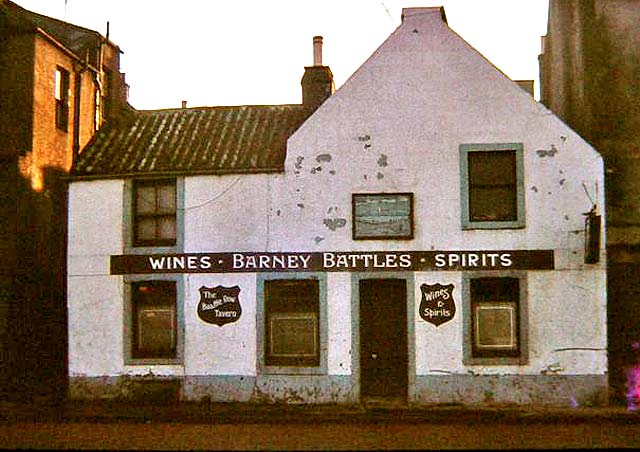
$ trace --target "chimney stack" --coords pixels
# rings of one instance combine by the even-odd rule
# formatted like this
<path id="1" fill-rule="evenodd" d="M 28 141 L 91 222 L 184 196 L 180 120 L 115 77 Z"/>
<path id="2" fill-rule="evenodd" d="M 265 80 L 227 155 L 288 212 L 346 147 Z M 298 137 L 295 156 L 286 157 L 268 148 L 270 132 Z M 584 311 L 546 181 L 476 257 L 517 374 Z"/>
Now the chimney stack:
<path id="1" fill-rule="evenodd" d="M 187 107 L 187 102 L 186 100 L 182 100 L 182 109 L 186 109 Z"/>
<path id="2" fill-rule="evenodd" d="M 302 89 L 302 104 L 311 111 L 317 109 L 334 91 L 333 75 L 329 67 L 322 65 L 322 54 L 323 36 L 313 36 L 313 66 L 305 67 L 305 72 L 301 81 Z"/>
<path id="3" fill-rule="evenodd" d="M 313 36 L 313 66 L 322 66 L 322 54 L 323 36 Z"/>

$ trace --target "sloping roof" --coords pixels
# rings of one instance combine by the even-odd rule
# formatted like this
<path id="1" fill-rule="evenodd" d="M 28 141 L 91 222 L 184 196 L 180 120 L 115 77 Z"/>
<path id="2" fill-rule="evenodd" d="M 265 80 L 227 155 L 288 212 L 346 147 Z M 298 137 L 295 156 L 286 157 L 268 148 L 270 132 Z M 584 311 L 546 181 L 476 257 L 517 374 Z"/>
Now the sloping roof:
<path id="1" fill-rule="evenodd" d="M 79 58 L 84 60 L 87 51 L 89 51 L 89 59 L 90 64 L 97 65 L 97 55 L 95 50 L 103 38 L 98 32 L 53 18 L 29 11 L 8 0 L 0 0 L 0 14 L 2 22 L 14 28 L 36 32 L 40 29 L 53 38 L 74 54 Z"/>
<path id="2" fill-rule="evenodd" d="M 110 177 L 132 175 L 177 174 L 181 173 L 204 174 L 248 173 L 282 171 L 284 163 L 287 139 L 308 116 L 309 110 L 300 105 L 265 105 L 259 106 L 210 107 L 144 111 L 133 111 L 125 118 L 107 126 L 98 132 L 94 139 L 80 154 L 72 170 L 72 175 L 78 177 Z"/>

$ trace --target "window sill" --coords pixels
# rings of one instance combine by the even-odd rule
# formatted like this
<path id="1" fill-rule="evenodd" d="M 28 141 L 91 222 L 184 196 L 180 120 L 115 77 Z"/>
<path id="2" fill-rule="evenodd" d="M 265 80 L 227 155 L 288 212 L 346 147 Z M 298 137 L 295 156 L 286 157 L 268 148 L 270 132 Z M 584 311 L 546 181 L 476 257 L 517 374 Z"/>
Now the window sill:
<path id="1" fill-rule="evenodd" d="M 260 374 L 265 375 L 327 375 L 327 370 L 323 367 L 305 367 L 283 366 L 264 366 L 260 368 Z"/>
<path id="2" fill-rule="evenodd" d="M 178 247 L 174 245 L 175 246 L 127 246 L 124 250 L 124 254 L 139 254 L 165 254 L 178 253 Z"/>
<path id="3" fill-rule="evenodd" d="M 152 365 L 175 366 L 183 366 L 183 360 L 178 358 L 129 358 L 125 360 L 125 366 L 147 366 Z"/>
<path id="4" fill-rule="evenodd" d="M 498 221 L 486 222 L 474 222 L 464 223 L 462 226 L 462 230 L 489 230 L 512 229 L 523 229 L 527 226 L 523 222 L 519 221 L 508 221 L 504 222 Z"/>
<path id="5" fill-rule="evenodd" d="M 472 358 L 467 358 L 463 360 L 463 364 L 469 366 L 523 366 L 528 364 L 528 360 L 523 357 L 474 357 Z"/>

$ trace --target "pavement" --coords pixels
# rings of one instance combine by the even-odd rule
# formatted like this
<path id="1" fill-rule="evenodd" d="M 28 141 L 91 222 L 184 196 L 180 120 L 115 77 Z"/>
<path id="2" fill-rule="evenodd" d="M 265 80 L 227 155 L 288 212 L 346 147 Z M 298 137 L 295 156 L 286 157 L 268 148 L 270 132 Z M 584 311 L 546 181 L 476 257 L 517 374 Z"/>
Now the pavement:
<path id="1" fill-rule="evenodd" d="M 181 423 L 204 424 L 257 424 L 264 423 L 275 424 L 342 423 L 426 423 L 441 424 L 462 423 L 555 424 L 605 423 L 636 424 L 640 429 L 640 411 L 629 411 L 624 406 L 592 407 L 567 407 L 493 404 L 478 406 L 452 405 L 430 405 L 394 407 L 356 405 L 306 404 L 290 405 L 280 404 L 183 402 L 162 404 L 149 404 L 115 401 L 91 401 L 69 400 L 61 404 L 0 402 L 0 423 L 32 422 L 37 423 Z"/>

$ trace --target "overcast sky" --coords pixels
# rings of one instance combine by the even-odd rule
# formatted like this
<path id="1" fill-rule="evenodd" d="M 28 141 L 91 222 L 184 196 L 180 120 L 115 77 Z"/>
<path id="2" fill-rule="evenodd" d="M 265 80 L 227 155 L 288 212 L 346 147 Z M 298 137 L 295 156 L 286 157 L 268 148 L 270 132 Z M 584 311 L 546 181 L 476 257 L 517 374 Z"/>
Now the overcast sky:
<path id="1" fill-rule="evenodd" d="M 548 0 L 190 0 L 12 0 L 23 8 L 95 30 L 105 35 L 109 21 L 110 39 L 122 48 L 121 68 L 130 87 L 129 102 L 137 109 L 176 108 L 186 99 L 191 106 L 301 103 L 300 81 L 305 67 L 312 64 L 312 39 L 316 34 L 324 36 L 323 63 L 331 68 L 338 89 L 400 24 L 402 7 L 445 6 L 449 26 L 512 79 L 534 79 L 538 90 L 538 55 L 540 51 L 540 37 L 546 33 Z"/>

